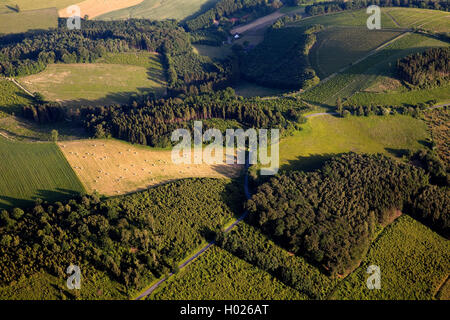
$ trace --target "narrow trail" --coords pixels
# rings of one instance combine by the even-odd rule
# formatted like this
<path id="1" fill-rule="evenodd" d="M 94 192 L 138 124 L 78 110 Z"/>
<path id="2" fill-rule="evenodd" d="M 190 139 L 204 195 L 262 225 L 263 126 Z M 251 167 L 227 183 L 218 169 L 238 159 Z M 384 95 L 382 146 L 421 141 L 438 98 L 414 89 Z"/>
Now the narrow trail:
<path id="1" fill-rule="evenodd" d="M 34 97 L 33 93 L 32 93 L 20 84 L 16 79 L 12 78 L 6 78 L 7 80 L 12 82 L 19 88 L 29 95 L 29 96 L 34 98 Z"/>

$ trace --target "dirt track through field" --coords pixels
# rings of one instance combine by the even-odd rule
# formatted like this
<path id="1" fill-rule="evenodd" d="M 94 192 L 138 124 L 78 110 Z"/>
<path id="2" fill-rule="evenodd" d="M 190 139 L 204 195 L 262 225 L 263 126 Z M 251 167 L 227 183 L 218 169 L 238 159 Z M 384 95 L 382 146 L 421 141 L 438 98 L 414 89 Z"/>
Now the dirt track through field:
<path id="1" fill-rule="evenodd" d="M 143 0 L 86 0 L 75 4 L 80 7 L 81 12 L 80 16 L 83 17 L 86 15 L 88 15 L 90 19 L 110 12 L 134 6 L 139 4 L 143 2 Z M 58 11 L 59 17 L 70 17 L 72 14 L 72 12 L 68 12 L 68 7 Z"/>

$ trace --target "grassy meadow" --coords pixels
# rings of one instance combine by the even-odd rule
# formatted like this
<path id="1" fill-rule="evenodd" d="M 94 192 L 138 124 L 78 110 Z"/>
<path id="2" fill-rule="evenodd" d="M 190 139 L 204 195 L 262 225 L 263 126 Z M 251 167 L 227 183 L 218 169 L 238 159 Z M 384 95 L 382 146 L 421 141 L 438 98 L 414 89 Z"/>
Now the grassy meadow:
<path id="1" fill-rule="evenodd" d="M 353 116 L 342 118 L 326 115 L 308 119 L 307 123 L 302 126 L 302 130 L 280 141 L 280 163 L 282 169 L 304 169 L 309 170 L 319 168 L 324 161 L 329 159 L 332 155 L 351 151 L 365 153 L 382 153 L 395 156 L 400 156 L 405 149 L 417 150 L 425 147 L 420 143 L 429 137 L 426 124 L 420 120 L 407 116 L 400 115 L 383 117 L 379 116 L 361 117 Z"/>
<path id="2" fill-rule="evenodd" d="M 52 28 L 57 28 L 58 24 L 58 14 L 56 8 L 48 8 L 46 9 L 41 9 L 31 10 L 16 12 L 12 11 L 7 13 L 0 13 L 0 34 L 18 33 L 25 32 L 29 30 L 33 30 L 42 29 L 46 30 Z"/>
<path id="3" fill-rule="evenodd" d="M 450 28 L 450 14 L 449 12 L 434 10 L 425 9 L 407 8 L 391 7 L 393 8 L 382 8 L 382 13 L 390 17 L 393 21 L 396 26 L 403 28 L 410 28 L 415 27 L 436 32 L 448 32 Z"/>
<path id="4" fill-rule="evenodd" d="M 422 299 L 426 300 L 438 298 L 441 292 L 450 271 L 450 241 L 440 236 L 422 224 L 408 216 L 404 215 L 384 230 L 376 241 L 372 244 L 368 254 L 359 268 L 341 282 L 331 298 L 338 299 L 350 299 L 391 300 L 404 299 L 409 300 Z M 366 286 L 367 275 L 366 270 L 369 265 L 376 265 L 380 267 L 381 273 L 381 290 L 368 290 Z"/>
<path id="5" fill-rule="evenodd" d="M 147 92 L 154 92 L 158 95 L 163 95 L 165 90 L 165 79 L 162 65 L 158 57 L 148 53 L 139 53 L 140 57 L 132 53 L 126 54 L 112 55 L 103 58 L 104 63 L 80 64 L 51 64 L 42 72 L 37 74 L 19 78 L 20 83 L 26 87 L 29 91 L 42 93 L 47 100 L 58 101 L 65 105 L 83 105 L 121 103 L 126 103 L 132 94 Z"/>
<path id="6" fill-rule="evenodd" d="M 381 25 L 382 29 L 396 28 L 400 28 L 404 29 L 408 28 L 419 27 L 428 30 L 438 32 L 444 32 L 450 30 L 450 21 L 449 19 L 450 13 L 442 11 L 424 9 L 391 7 L 387 8 L 383 7 L 381 10 Z M 368 16 L 365 9 L 361 10 L 349 11 L 335 13 L 322 16 L 309 17 L 295 23 L 295 25 L 300 25 L 321 24 L 327 26 L 354 26 L 365 27 Z"/>
<path id="7" fill-rule="evenodd" d="M 175 19 L 182 20 L 201 11 L 204 11 L 213 6 L 217 0 L 191 0 L 187 1 L 183 0 L 143 0 L 142 2 L 134 6 L 126 8 L 101 15 L 96 19 L 105 20 L 109 20 L 133 18 L 144 18 L 154 20 Z"/>
<path id="8" fill-rule="evenodd" d="M 16 4 L 18 5 L 21 11 L 42 9 L 49 8 L 53 8 L 61 9 L 80 2 L 80 0 L 3 0 L 0 9 L 0 13 L 7 13 L 12 11 Z"/>
<path id="9" fill-rule="evenodd" d="M 37 198 L 45 199 L 50 201 L 54 201 L 70 197 L 85 191 L 83 186 L 57 145 L 53 143 L 33 143 L 13 142 L 0 137 L 0 182 L 0 208 L 7 208 L 32 205 Z"/>

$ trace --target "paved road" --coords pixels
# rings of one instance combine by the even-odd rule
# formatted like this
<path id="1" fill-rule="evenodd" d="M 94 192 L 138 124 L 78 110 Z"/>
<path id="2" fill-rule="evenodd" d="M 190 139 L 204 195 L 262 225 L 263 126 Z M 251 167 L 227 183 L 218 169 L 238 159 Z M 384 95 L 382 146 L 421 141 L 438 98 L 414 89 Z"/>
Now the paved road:
<path id="1" fill-rule="evenodd" d="M 186 261 L 178 266 L 180 270 L 187 266 L 216 243 L 213 241 L 204 246 L 187 259 Z M 169 277 L 164 277 L 137 297 L 135 300 L 141 300 L 149 295 L 164 282 L 175 274 L 171 273 L 167 276 Z M 244 188 L 244 192 L 247 199 L 250 199 L 251 196 L 248 184 L 248 172 L 249 166 L 248 162 L 245 166 Z M 248 212 L 246 211 L 235 221 L 228 227 L 223 232 L 229 232 L 247 216 Z"/>

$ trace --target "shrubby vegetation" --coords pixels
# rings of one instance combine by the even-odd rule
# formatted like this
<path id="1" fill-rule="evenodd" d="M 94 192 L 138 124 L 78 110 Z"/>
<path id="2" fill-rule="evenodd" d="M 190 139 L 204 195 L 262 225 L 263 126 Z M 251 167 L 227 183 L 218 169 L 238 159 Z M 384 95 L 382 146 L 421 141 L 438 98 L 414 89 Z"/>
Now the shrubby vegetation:
<path id="1" fill-rule="evenodd" d="M 351 153 L 332 159 L 322 169 L 312 173 L 294 172 L 281 175 L 260 186 L 257 192 L 247 204 L 251 221 L 289 250 L 305 256 L 319 264 L 332 275 L 345 274 L 353 269 L 364 256 L 378 228 L 387 225 L 400 215 L 405 205 L 411 203 L 420 190 L 428 185 L 428 178 L 424 171 L 407 164 L 398 163 L 391 159 L 381 155 L 368 156 Z"/>
<path id="2" fill-rule="evenodd" d="M 226 300 L 228 299 L 235 300 L 304 300 L 308 298 L 294 289 L 282 283 L 281 281 L 252 265 L 215 246 L 213 246 L 184 270 L 160 286 L 149 298 L 156 300 Z"/>
<path id="3" fill-rule="evenodd" d="M 432 134 L 432 138 L 433 148 L 435 148 L 437 153 L 444 163 L 448 166 L 450 165 L 450 146 L 449 148 L 450 140 L 450 107 L 446 106 L 446 107 L 437 108 L 428 110 L 424 113 L 424 118 Z"/>
<path id="4" fill-rule="evenodd" d="M 241 211 L 238 204 L 242 203 L 240 188 L 226 180 L 204 179 L 192 179 L 179 181 L 131 195 L 101 201 L 97 195 L 83 197 L 63 203 L 59 202 L 51 204 L 37 200 L 35 208 L 28 210 L 15 209 L 11 211 L 0 211 L 0 284 L 5 285 L 19 279 L 22 275 L 29 276 L 38 272 L 42 269 L 56 276 L 65 277 L 65 269 L 73 262 L 88 263 L 99 270 L 107 272 L 110 277 L 132 289 L 139 288 L 174 269 L 187 253 L 198 247 L 203 242 L 206 230 L 214 230 L 221 227 Z"/>
<path id="5" fill-rule="evenodd" d="M 309 263 L 301 256 L 295 256 L 277 245 L 258 230 L 249 224 L 242 223 L 229 233 L 218 233 L 216 241 L 219 246 L 236 256 L 269 273 L 287 285 L 297 290 L 311 299 L 322 299 L 326 298 L 338 281 L 329 277 L 324 274 L 317 268 Z"/>
<path id="6" fill-rule="evenodd" d="M 403 58 L 398 61 L 398 72 L 400 79 L 412 85 L 421 87 L 428 86 L 432 86 L 444 82 L 449 79 L 450 71 L 450 48 L 446 47 L 447 48 L 432 48 L 420 53 L 413 54 Z"/>
<path id="7" fill-rule="evenodd" d="M 437 234 L 419 222 L 408 216 L 404 215 L 382 232 L 379 237 L 372 245 L 367 256 L 359 268 L 340 283 L 330 298 L 335 299 L 364 299 L 397 300 L 401 299 L 414 300 L 429 300 L 440 298 L 439 289 L 443 287 L 448 276 L 448 271 L 450 267 L 450 242 Z M 366 284 L 368 278 L 367 269 L 371 265 L 378 265 L 382 271 L 381 282 L 381 290 L 368 290 Z"/>
<path id="8" fill-rule="evenodd" d="M 264 37 L 264 41 L 255 48 L 248 52 L 241 52 L 241 68 L 242 76 L 246 79 L 264 86 L 288 89 L 306 89 L 316 84 L 320 81 L 315 72 L 310 66 L 308 56 L 310 48 L 314 45 L 316 38 L 315 33 L 322 30 L 323 26 L 317 25 L 307 29 L 294 27 L 284 28 L 272 28 L 268 30 Z"/>

